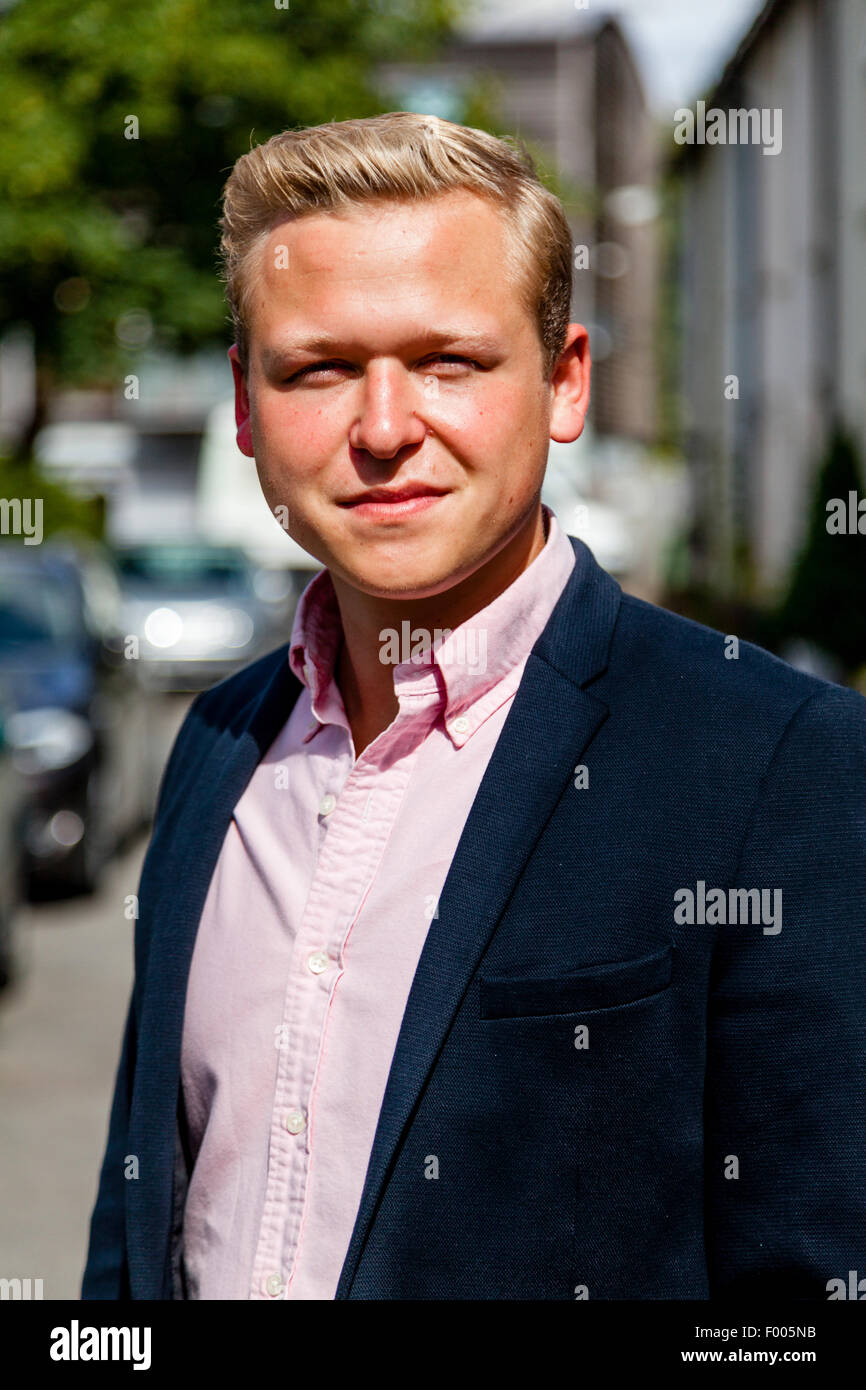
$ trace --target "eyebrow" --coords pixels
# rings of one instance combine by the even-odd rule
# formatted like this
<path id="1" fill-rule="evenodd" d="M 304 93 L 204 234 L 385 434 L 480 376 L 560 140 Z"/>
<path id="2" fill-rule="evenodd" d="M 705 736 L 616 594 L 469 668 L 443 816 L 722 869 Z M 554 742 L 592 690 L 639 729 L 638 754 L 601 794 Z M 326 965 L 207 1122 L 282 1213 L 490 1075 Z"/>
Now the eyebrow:
<path id="1" fill-rule="evenodd" d="M 469 330 L 452 329 L 429 329 L 413 336 L 410 341 L 413 347 L 427 350 L 458 346 L 474 352 L 499 353 L 504 348 L 501 340 L 488 333 Z M 262 362 L 266 371 L 297 355 L 337 356 L 347 351 L 348 343 L 324 333 L 288 341 L 273 347 L 265 346 L 262 350 Z"/>

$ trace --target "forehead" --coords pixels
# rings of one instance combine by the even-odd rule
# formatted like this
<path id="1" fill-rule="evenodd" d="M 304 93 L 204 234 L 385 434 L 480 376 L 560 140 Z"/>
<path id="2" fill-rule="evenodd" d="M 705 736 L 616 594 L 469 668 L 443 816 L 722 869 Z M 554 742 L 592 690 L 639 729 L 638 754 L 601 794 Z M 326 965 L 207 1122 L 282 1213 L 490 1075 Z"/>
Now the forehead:
<path id="1" fill-rule="evenodd" d="M 288 317 L 320 315 L 336 321 L 360 314 L 373 321 L 378 313 L 431 315 L 457 306 L 509 326 L 523 311 L 515 290 L 505 280 L 509 230 L 500 209 L 489 200 L 465 190 L 454 190 L 425 200 L 363 203 L 344 211 L 308 214 L 276 225 L 251 259 L 249 270 L 249 326 L 263 332 Z"/>

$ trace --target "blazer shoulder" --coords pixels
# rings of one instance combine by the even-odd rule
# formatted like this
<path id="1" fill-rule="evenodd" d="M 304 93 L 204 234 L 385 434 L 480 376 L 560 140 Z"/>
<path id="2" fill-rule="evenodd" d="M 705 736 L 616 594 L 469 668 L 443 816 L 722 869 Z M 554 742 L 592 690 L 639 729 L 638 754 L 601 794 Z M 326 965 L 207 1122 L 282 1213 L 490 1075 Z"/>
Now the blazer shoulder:
<path id="1" fill-rule="evenodd" d="M 256 706 L 283 664 L 288 682 L 296 685 L 299 692 L 301 685 L 288 667 L 288 642 L 200 694 L 194 699 L 175 738 L 168 761 L 162 775 L 155 814 L 157 820 L 170 804 L 184 797 L 194 784 L 200 767 L 211 747 L 227 730 L 238 737 L 250 720 Z"/>
<path id="2" fill-rule="evenodd" d="M 752 642 L 721 632 L 630 595 L 623 595 L 613 658 L 621 664 L 627 664 L 633 675 L 644 673 L 655 689 L 666 687 L 673 698 L 695 701 L 699 710 L 709 700 L 720 713 L 739 713 L 753 721 L 790 719 L 800 706 L 813 701 L 819 706 L 847 708 L 855 719 L 866 717 L 866 700 L 856 692 L 801 671 Z"/>
<path id="3" fill-rule="evenodd" d="M 288 663 L 289 643 L 285 643 L 197 696 L 190 709 L 188 719 L 194 716 L 196 724 L 208 726 L 216 736 L 225 729 L 237 725 L 266 688 L 281 666 Z M 294 676 L 290 672 L 290 679 L 294 681 Z"/>

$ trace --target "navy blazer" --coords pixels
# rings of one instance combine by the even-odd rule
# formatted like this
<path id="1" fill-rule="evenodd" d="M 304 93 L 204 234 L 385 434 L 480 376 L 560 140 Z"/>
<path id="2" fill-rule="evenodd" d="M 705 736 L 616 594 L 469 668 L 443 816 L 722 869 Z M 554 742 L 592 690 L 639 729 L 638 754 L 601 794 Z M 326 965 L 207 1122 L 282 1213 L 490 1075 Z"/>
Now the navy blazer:
<path id="1" fill-rule="evenodd" d="M 389 1075 L 337 1299 L 705 1299 L 750 1294 L 826 1300 L 828 1282 L 866 1268 L 866 699 L 801 673 L 758 648 L 711 630 L 624 594 L 574 538 L 575 568 L 532 652 L 458 844 L 414 977 Z M 135 975 L 83 1281 L 84 1299 L 177 1298 L 185 1169 L 179 1122 L 181 1040 L 188 973 L 202 907 L 234 806 L 301 692 L 282 647 L 195 700 L 169 759 L 141 881 L 135 939 Z"/>

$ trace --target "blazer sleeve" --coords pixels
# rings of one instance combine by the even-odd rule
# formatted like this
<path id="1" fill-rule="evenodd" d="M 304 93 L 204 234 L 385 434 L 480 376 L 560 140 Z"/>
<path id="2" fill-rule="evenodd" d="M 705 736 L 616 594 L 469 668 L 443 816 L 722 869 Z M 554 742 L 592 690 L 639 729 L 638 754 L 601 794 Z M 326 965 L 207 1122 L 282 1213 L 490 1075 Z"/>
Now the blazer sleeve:
<path id="1" fill-rule="evenodd" d="M 128 1152 L 128 1130 L 137 1052 L 136 1007 L 137 990 L 140 982 L 136 977 L 130 998 L 111 1108 L 106 1149 L 100 1175 L 96 1201 L 91 1217 L 88 1252 L 83 1278 L 81 1296 L 83 1300 L 127 1300 L 131 1299 L 127 1251 L 125 1212 L 125 1158 Z M 158 822 L 163 808 L 170 797 L 177 772 L 182 768 L 196 711 L 203 696 L 199 695 L 193 703 L 177 736 L 161 780 L 154 822 Z M 140 919 L 136 924 L 136 961 L 142 961 L 145 956 L 144 943 L 137 938 L 142 926 Z"/>
<path id="2" fill-rule="evenodd" d="M 780 740 L 763 780 L 741 851 L 734 887 L 769 890 L 761 923 L 720 926 L 711 970 L 705 1091 L 705 1238 L 711 1299 L 748 1296 L 827 1300 L 853 1270 L 866 1277 L 866 700 L 849 689 L 827 686 L 799 706 Z"/>

